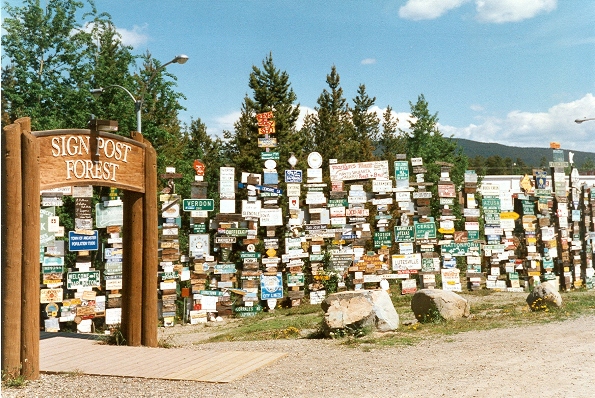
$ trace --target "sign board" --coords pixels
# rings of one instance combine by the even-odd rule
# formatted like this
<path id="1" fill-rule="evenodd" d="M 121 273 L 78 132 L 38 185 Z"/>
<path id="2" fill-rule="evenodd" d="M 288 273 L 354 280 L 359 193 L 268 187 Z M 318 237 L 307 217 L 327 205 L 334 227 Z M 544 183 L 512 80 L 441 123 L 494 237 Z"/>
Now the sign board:
<path id="1" fill-rule="evenodd" d="M 261 160 L 279 160 L 280 158 L 280 153 L 278 152 L 261 152 Z"/>
<path id="2" fill-rule="evenodd" d="M 391 247 L 392 245 L 392 232 L 388 231 L 383 232 L 375 231 L 373 236 L 374 246 L 375 248 L 379 248 L 383 246 Z"/>
<path id="3" fill-rule="evenodd" d="M 421 266 L 422 262 L 420 253 L 416 253 L 412 254 L 396 254 L 392 255 L 392 269 L 400 273 L 416 273 L 421 270 Z"/>
<path id="4" fill-rule="evenodd" d="M 99 246 L 98 231 L 94 229 L 93 234 L 89 235 L 83 234 L 78 234 L 73 231 L 69 231 L 69 236 L 68 245 L 69 251 L 83 251 L 98 250 Z"/>
<path id="5" fill-rule="evenodd" d="M 333 181 L 361 180 L 364 179 L 389 179 L 388 161 L 376 161 L 374 162 L 344 163 L 345 164 L 329 164 L 330 178 Z"/>
<path id="6" fill-rule="evenodd" d="M 395 226 L 394 228 L 395 242 L 412 242 L 414 239 L 414 227 L 412 226 Z"/>
<path id="7" fill-rule="evenodd" d="M 280 208 L 268 209 L 270 208 L 261 208 L 260 211 L 260 226 L 279 226 L 283 225 L 282 209 Z"/>
<path id="8" fill-rule="evenodd" d="M 119 226 L 123 225 L 123 206 L 111 206 L 105 207 L 102 203 L 97 203 L 95 208 L 96 228 L 104 228 L 108 226 Z"/>
<path id="9" fill-rule="evenodd" d="M 302 170 L 298 170 L 288 169 L 286 170 L 285 171 L 285 182 L 288 183 L 301 183 L 302 181 L 303 175 Z"/>
<path id="10" fill-rule="evenodd" d="M 198 210 L 209 211 L 214 211 L 214 199 L 183 199 L 183 211 L 194 211 Z"/>
<path id="11" fill-rule="evenodd" d="M 67 272 L 67 289 L 73 289 L 85 287 L 100 287 L 100 271 L 87 271 L 85 272 Z"/>
<path id="12" fill-rule="evenodd" d="M 414 224 L 415 238 L 416 240 L 425 239 L 435 239 L 437 236 L 436 231 L 437 233 L 435 222 L 431 221 L 433 222 L 428 222 L 424 223 L 416 222 Z"/>
<path id="13" fill-rule="evenodd" d="M 282 274 L 283 273 L 279 272 L 275 275 L 261 275 L 260 283 L 261 289 L 261 300 L 274 299 L 279 299 L 283 298 L 283 285 Z"/>
<path id="14" fill-rule="evenodd" d="M 110 186 L 138 192 L 145 192 L 145 179 L 138 177 L 144 175 L 145 155 L 145 145 L 137 141 L 110 133 L 98 132 L 96 136 L 91 137 L 91 130 L 59 130 L 50 131 L 33 132 L 39 142 L 40 154 L 40 183 L 43 190 L 64 185 L 66 181 L 72 185 L 83 185 L 87 184 L 103 186 Z"/>

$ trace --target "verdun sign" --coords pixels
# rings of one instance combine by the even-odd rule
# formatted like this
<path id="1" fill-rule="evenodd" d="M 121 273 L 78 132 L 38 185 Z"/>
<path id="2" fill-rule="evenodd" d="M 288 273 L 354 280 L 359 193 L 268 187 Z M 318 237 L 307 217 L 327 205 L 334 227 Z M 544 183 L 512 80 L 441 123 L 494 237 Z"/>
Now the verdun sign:
<path id="1" fill-rule="evenodd" d="M 117 130 L 117 122 L 102 120 L 90 120 L 89 129 L 74 129 L 31 132 L 30 118 L 21 118 L 2 130 L 2 263 L 1 368 L 11 374 L 20 374 L 29 379 L 37 379 L 39 375 L 40 273 L 40 191 L 65 186 L 110 186 L 124 190 L 123 201 L 124 223 L 122 267 L 122 306 L 121 329 L 128 345 L 157 347 L 157 274 L 158 270 L 157 251 L 158 240 L 157 221 L 157 171 L 155 150 L 140 133 L 133 132 L 129 138 L 110 133 Z"/>

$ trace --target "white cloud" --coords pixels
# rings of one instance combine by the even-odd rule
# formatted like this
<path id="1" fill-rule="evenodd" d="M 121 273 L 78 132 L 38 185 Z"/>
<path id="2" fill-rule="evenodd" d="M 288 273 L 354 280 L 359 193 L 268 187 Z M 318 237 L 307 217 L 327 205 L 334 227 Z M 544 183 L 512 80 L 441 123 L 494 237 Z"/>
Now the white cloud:
<path id="1" fill-rule="evenodd" d="M 410 122 L 414 120 L 409 112 L 397 112 L 393 109 L 391 112 L 392 117 L 398 120 L 397 124 L 397 128 L 401 129 L 406 130 L 410 128 Z M 383 115 L 387 108 L 381 108 L 377 106 L 372 106 L 369 111 L 376 113 L 382 125 Z"/>
<path id="2" fill-rule="evenodd" d="M 543 12 L 549 12 L 555 9 L 557 5 L 557 0 L 474 0 L 477 13 L 476 17 L 480 22 L 495 23 L 516 22 L 531 18 Z M 417 20 L 437 19 L 449 11 L 458 8 L 473 0 L 409 0 L 406 4 L 399 9 L 399 17 L 406 19 Z"/>
<path id="3" fill-rule="evenodd" d="M 121 37 L 120 39 L 123 45 L 135 47 L 140 46 L 146 44 L 149 40 L 149 36 L 145 33 L 148 29 L 148 25 L 144 24 L 143 26 L 134 25 L 132 30 L 121 28 L 116 27 L 116 31 Z M 82 27 L 84 32 L 91 33 L 95 25 L 91 22 Z"/>
<path id="4" fill-rule="evenodd" d="M 234 127 L 234 123 L 239 119 L 241 115 L 241 111 L 236 111 L 225 115 L 218 117 L 214 119 L 214 124 L 209 128 L 212 128 L 217 136 L 221 136 L 223 130 L 233 131 Z"/>
<path id="5" fill-rule="evenodd" d="M 557 5 L 557 0 L 476 0 L 477 19 L 483 22 L 494 23 L 516 22 L 531 18 L 542 12 L 549 12 L 555 9 Z"/>
<path id="6" fill-rule="evenodd" d="M 376 63 L 376 59 L 372 58 L 366 58 L 361 61 L 362 66 L 363 65 L 377 64 Z"/>
<path id="7" fill-rule="evenodd" d="M 129 46 L 136 47 L 144 45 L 148 42 L 149 38 L 148 34 L 145 33 L 148 29 L 148 25 L 144 24 L 143 26 L 134 25 L 131 31 L 124 28 L 116 28 L 117 32 L 121 35 L 122 41 L 123 44 Z"/>
<path id="8" fill-rule="evenodd" d="M 484 107 L 482 105 L 476 104 L 472 104 L 470 107 L 471 110 L 478 112 L 484 111 Z"/>
<path id="9" fill-rule="evenodd" d="M 484 118 L 481 124 L 472 124 L 462 128 L 445 125 L 438 126 L 445 137 L 451 136 L 482 142 L 496 142 L 501 144 L 522 147 L 548 147 L 550 142 L 560 142 L 563 149 L 568 149 L 595 152 L 595 142 L 593 138 L 595 134 L 595 121 L 589 121 L 579 125 L 573 121 L 578 118 L 589 117 L 595 117 L 595 97 L 590 92 L 580 99 L 570 102 L 557 104 L 546 111 L 534 113 L 517 110 L 510 111 L 504 118 L 494 117 Z"/>
<path id="10" fill-rule="evenodd" d="M 399 15 L 401 18 L 415 20 L 436 19 L 444 14 L 448 11 L 459 7 L 470 0 L 409 0 L 406 4 L 399 9 Z"/>

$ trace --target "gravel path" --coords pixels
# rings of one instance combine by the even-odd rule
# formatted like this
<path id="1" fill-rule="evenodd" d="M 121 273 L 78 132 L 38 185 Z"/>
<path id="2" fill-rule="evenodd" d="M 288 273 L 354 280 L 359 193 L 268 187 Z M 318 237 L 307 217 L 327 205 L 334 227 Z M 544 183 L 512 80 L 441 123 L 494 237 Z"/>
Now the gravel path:
<path id="1" fill-rule="evenodd" d="M 30 382 L 24 389 L 2 389 L 2 397 L 161 397 L 165 396 L 234 397 L 426 397 L 595 397 L 595 316 L 590 316 L 563 322 L 527 326 L 516 328 L 469 332 L 423 341 L 413 346 L 367 349 L 347 347 L 331 340 L 287 340 L 217 343 L 192 345 L 193 333 L 177 334 L 176 344 L 182 343 L 190 349 L 280 351 L 288 353 L 285 357 L 232 383 L 221 384 L 75 375 L 42 375 L 40 380 Z"/>

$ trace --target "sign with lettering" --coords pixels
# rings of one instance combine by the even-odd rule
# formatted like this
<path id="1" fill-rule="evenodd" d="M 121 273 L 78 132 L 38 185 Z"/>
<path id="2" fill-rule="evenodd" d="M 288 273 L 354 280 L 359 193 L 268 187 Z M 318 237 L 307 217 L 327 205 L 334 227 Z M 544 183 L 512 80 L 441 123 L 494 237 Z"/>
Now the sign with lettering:
<path id="1" fill-rule="evenodd" d="M 78 234 L 73 231 L 69 231 L 69 236 L 68 245 L 69 251 L 81 251 L 98 250 L 99 244 L 98 231 L 94 229 L 93 234 L 89 235 L 83 234 Z"/>
<path id="2" fill-rule="evenodd" d="M 288 183 L 301 183 L 302 181 L 303 175 L 302 170 L 298 170 L 288 169 L 286 170 L 285 171 L 285 182 Z"/>
<path id="3" fill-rule="evenodd" d="M 74 289 L 84 287 L 100 287 L 100 271 L 87 271 L 85 272 L 67 272 L 67 289 Z"/>
<path id="4" fill-rule="evenodd" d="M 435 222 L 427 222 L 423 223 L 417 222 L 414 223 L 415 237 L 416 240 L 421 239 L 435 239 L 437 235 L 436 227 Z"/>
<path id="5" fill-rule="evenodd" d="M 47 189 L 64 185 L 68 183 L 72 185 L 81 185 L 88 184 L 104 186 L 110 186 L 140 192 L 145 191 L 144 178 L 138 177 L 144 175 L 145 145 L 137 141 L 110 133 L 100 132 L 92 136 L 90 130 L 58 130 L 33 132 L 39 141 L 40 153 L 40 173 L 41 189 Z"/>
<path id="6" fill-rule="evenodd" d="M 283 273 L 279 272 L 275 275 L 261 275 L 260 286 L 261 284 L 261 300 L 274 299 L 279 299 L 283 298 L 283 281 L 282 274 Z"/>
<path id="7" fill-rule="evenodd" d="M 421 266 L 422 262 L 420 253 L 416 253 L 412 254 L 396 254 L 392 255 L 392 269 L 397 272 L 406 274 L 411 273 L 416 273 L 421 270 Z"/>
<path id="8" fill-rule="evenodd" d="M 97 228 L 104 228 L 108 226 L 119 226 L 123 225 L 123 206 L 111 206 L 105 207 L 102 203 L 97 203 L 95 207 L 95 211 L 96 225 Z"/>
<path id="9" fill-rule="evenodd" d="M 194 211 L 198 210 L 209 211 L 214 211 L 214 199 L 183 199 L 183 211 Z"/>
<path id="10" fill-rule="evenodd" d="M 362 180 L 363 179 L 389 179 L 388 161 L 376 161 L 374 162 L 365 162 L 353 163 L 333 164 L 329 165 L 330 177 L 332 181 Z"/>

